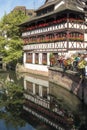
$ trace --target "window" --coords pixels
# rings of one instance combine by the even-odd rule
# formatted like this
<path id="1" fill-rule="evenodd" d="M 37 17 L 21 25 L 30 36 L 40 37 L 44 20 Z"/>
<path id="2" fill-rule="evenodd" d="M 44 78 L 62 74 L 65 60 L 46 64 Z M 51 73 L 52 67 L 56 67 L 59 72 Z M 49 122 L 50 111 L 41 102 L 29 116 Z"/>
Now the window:
<path id="1" fill-rule="evenodd" d="M 27 90 L 29 93 L 33 93 L 33 91 L 32 82 L 26 81 L 26 84 Z"/>
<path id="2" fill-rule="evenodd" d="M 39 54 L 37 53 L 35 53 L 35 64 L 39 64 Z"/>
<path id="3" fill-rule="evenodd" d="M 32 53 L 26 53 L 26 63 L 32 63 Z"/>
<path id="4" fill-rule="evenodd" d="M 43 53 L 42 56 L 42 64 L 45 65 L 47 64 L 47 53 Z"/>

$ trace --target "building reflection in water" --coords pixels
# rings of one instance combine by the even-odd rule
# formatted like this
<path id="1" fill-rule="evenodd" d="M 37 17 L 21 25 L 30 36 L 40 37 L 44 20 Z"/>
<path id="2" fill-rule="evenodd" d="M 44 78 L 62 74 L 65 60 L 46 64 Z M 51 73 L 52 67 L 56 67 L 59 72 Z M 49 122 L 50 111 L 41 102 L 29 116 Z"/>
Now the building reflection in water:
<path id="1" fill-rule="evenodd" d="M 66 91 L 58 88 L 53 87 L 48 81 L 43 79 L 31 76 L 25 76 L 24 81 L 24 87 L 25 91 L 24 94 L 25 99 L 25 103 L 23 107 L 24 110 L 30 113 L 34 116 L 40 119 L 54 128 L 60 130 L 71 130 L 74 124 L 74 119 L 73 114 L 69 111 L 68 111 L 66 106 L 63 105 L 63 98 L 67 100 L 72 100 L 68 97 L 70 93 L 68 92 L 67 96 L 65 92 L 65 95 L 63 92 Z M 77 103 L 76 98 L 74 102 L 74 99 L 71 104 L 71 109 L 73 104 L 74 103 L 76 107 Z M 62 92 L 62 97 L 60 97 L 61 93 Z M 73 96 L 72 94 L 73 98 L 75 98 L 74 96 Z M 77 108 L 72 108 L 74 109 L 76 109 Z M 66 103 L 67 105 L 67 102 Z"/>

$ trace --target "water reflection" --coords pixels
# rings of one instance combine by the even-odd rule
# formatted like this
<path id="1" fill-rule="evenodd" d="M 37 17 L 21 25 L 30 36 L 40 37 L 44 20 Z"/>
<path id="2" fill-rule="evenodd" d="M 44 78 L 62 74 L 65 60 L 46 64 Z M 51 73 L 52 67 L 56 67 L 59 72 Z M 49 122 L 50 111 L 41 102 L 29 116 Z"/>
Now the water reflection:
<path id="1" fill-rule="evenodd" d="M 0 85 L 0 130 L 8 130 L 6 129 L 13 130 L 54 130 L 58 129 L 59 130 L 87 130 L 87 107 L 83 104 L 81 102 L 78 98 L 71 93 L 57 85 L 50 83 L 46 77 L 37 76 L 28 74 L 23 74 L 23 78 L 22 76 L 15 73 L 4 73 L 0 75 Z M 4 91 L 1 90 L 6 90 Z"/>
<path id="2" fill-rule="evenodd" d="M 21 116 L 20 116 L 22 112 L 23 100 L 24 99 L 23 96 L 23 86 L 21 86 L 21 83 L 20 85 L 18 81 L 17 83 L 17 79 L 15 73 L 4 73 L 0 75 L 0 91 L 1 89 L 0 94 L 0 130 L 20 130 L 21 127 L 22 129 L 25 125 L 26 123 L 22 118 L 21 120 Z"/>
<path id="3" fill-rule="evenodd" d="M 79 110 L 79 105 L 81 108 L 81 103 L 79 99 L 75 96 L 70 93 L 66 90 L 62 88 L 51 83 L 49 83 L 49 81 L 40 77 L 37 77 L 28 75 L 24 77 L 24 87 L 25 89 L 24 96 L 26 100 L 26 101 L 23 107 L 24 109 L 25 110 L 30 113 L 34 116 L 48 124 L 54 128 L 60 130 L 64 129 L 69 130 L 73 129 L 74 130 L 73 127 L 79 127 L 79 126 L 81 123 L 82 118 L 84 115 L 81 115 L 80 108 Z M 79 111 L 80 113 L 80 114 L 79 116 Z"/>

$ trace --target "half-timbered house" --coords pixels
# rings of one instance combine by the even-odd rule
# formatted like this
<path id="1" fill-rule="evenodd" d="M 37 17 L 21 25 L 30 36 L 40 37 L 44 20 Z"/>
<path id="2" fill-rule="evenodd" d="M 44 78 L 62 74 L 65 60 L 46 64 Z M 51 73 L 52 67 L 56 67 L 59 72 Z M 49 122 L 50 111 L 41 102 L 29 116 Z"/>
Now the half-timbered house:
<path id="1" fill-rule="evenodd" d="M 85 30 L 86 30 L 86 21 L 85 8 L 86 2 L 83 0 L 82 1 L 82 2 L 79 0 L 46 0 L 44 4 L 39 8 L 36 11 L 36 16 L 33 17 L 27 21 L 21 24 L 20 27 L 22 31 L 22 38 L 24 42 L 23 50 L 24 52 L 24 64 L 25 68 L 33 70 L 37 70 L 41 71 L 48 72 L 48 67 L 50 64 L 50 53 L 53 53 L 56 58 L 58 54 L 59 55 L 64 55 L 76 52 L 77 51 L 85 50 L 85 49 L 87 45 L 86 41 L 87 41 Z"/>

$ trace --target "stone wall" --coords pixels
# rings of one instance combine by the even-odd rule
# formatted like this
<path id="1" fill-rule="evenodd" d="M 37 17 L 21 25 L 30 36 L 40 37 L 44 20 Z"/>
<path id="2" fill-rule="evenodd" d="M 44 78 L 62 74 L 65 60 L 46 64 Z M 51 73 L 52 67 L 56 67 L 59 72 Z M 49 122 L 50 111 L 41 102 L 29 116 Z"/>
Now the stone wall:
<path id="1" fill-rule="evenodd" d="M 73 93 L 77 96 L 87 104 L 87 79 L 85 78 L 83 83 L 82 80 L 77 72 L 71 71 L 69 70 L 64 73 L 63 74 L 63 70 L 61 68 L 55 67 L 51 67 L 47 68 L 49 69 L 48 73 L 41 71 L 33 70 L 25 68 L 23 65 L 17 64 L 16 69 L 16 71 L 20 73 L 20 72 L 24 73 L 28 73 L 35 74 L 41 76 L 39 75 L 46 76 L 49 80 L 49 81 L 58 85 L 61 87 L 66 88 L 64 89 L 68 90 Z M 57 91 L 60 92 L 60 91 L 61 90 Z"/>
<path id="2" fill-rule="evenodd" d="M 49 79 L 50 81 L 59 85 L 69 90 L 70 91 L 74 92 L 75 90 L 78 86 L 79 84 L 80 86 L 80 79 L 81 81 L 80 77 L 77 72 L 72 71 L 68 70 L 64 73 L 63 74 L 63 69 L 56 67 L 49 67 Z"/>

